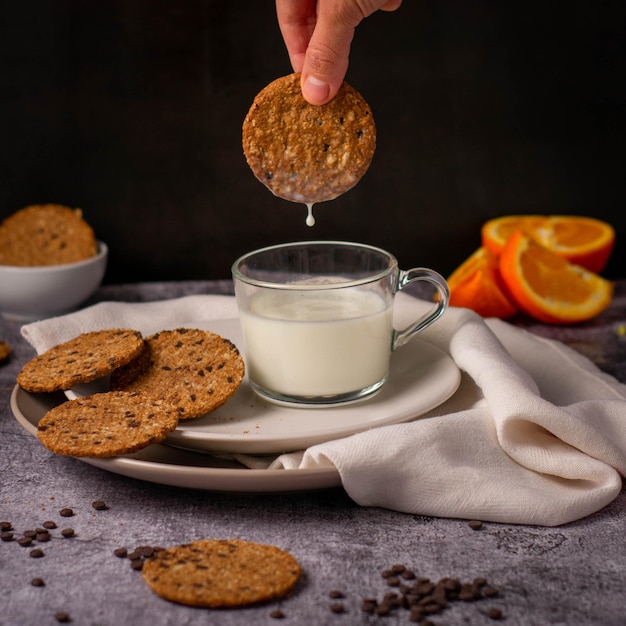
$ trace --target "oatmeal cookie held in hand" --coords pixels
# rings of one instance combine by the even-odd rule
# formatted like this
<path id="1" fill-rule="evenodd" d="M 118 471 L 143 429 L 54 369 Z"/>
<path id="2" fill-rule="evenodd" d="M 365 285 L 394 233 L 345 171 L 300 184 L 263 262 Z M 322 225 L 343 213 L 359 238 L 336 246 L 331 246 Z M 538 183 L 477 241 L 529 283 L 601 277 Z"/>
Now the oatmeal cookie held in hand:
<path id="1" fill-rule="evenodd" d="M 355 186 L 369 168 L 376 146 L 376 130 L 371 110 L 365 99 L 353 88 L 344 82 L 335 98 L 326 104 L 318 106 L 309 104 L 301 94 L 300 74 L 296 73 L 277 79 L 264 88 L 256 97 L 244 121 L 242 132 L 244 154 L 256 178 L 278 197 L 299 203 L 316 203 L 332 200 Z"/>

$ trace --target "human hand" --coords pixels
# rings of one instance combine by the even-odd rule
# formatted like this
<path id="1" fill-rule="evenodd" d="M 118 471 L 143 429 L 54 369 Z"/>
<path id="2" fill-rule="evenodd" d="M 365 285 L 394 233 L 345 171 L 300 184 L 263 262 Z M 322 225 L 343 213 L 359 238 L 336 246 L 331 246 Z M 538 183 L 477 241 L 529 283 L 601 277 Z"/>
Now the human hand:
<path id="1" fill-rule="evenodd" d="M 312 104 L 320 105 L 329 101 L 335 96 L 343 81 L 347 70 L 350 48 L 356 26 L 366 17 L 378 10 L 395 11 L 401 4 L 402 0 L 276 0 L 276 8 L 279 25 L 295 72 L 301 72 L 302 92 L 305 99 Z"/>

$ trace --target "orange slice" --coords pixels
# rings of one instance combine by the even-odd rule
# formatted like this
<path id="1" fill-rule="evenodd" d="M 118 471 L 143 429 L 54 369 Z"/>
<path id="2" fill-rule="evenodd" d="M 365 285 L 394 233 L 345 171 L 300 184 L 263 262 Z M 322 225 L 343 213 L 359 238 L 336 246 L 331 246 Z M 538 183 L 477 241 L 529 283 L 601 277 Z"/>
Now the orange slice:
<path id="1" fill-rule="evenodd" d="M 498 266 L 498 258 L 483 246 L 477 250 L 453 272 L 447 280 L 450 291 L 450 305 L 455 306 L 469 308 L 484 317 L 493 317 L 506 318 L 514 314 L 517 310 L 504 292 Z"/>
<path id="2" fill-rule="evenodd" d="M 541 321 L 549 323 L 573 323 L 587 320 L 597 315 L 609 305 L 613 292 L 613 284 L 594 273 L 571 263 L 539 244 L 520 230 L 509 237 L 500 257 L 500 272 L 507 289 L 521 310 Z"/>
<path id="3" fill-rule="evenodd" d="M 614 229 L 607 223 L 593 218 L 578 216 L 549 216 L 531 215 L 521 216 L 517 215 L 496 218 L 485 223 L 482 228 L 482 244 L 497 255 L 501 254 L 508 239 L 516 230 L 520 230 L 542 245 L 570 262 L 581 266 L 597 274 L 605 267 L 613 248 L 615 236 Z"/>

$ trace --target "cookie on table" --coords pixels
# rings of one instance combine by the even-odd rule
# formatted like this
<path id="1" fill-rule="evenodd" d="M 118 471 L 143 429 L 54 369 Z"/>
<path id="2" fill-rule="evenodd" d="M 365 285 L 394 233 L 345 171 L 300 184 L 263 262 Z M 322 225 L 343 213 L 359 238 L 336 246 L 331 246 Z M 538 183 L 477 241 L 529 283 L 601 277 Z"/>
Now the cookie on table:
<path id="1" fill-rule="evenodd" d="M 144 344 L 144 339 L 140 332 L 132 329 L 116 328 L 84 333 L 67 342 L 57 345 L 27 362 L 17 376 L 18 385 L 29 392 L 40 393 L 69 389 L 78 384 L 86 383 L 107 375 L 117 368 L 128 363 L 140 354 Z"/>
<path id="2" fill-rule="evenodd" d="M 282 597 L 294 587 L 300 576 L 301 569 L 297 561 L 291 554 L 274 546 L 231 539 L 227 540 L 201 540 L 159 551 L 144 563 L 142 574 L 145 581 L 157 595 L 170 601 L 198 607 L 237 607 Z"/>
<path id="3" fill-rule="evenodd" d="M 149 362 L 139 361 L 115 370 L 111 376 L 111 390 L 140 391 L 166 400 L 171 404 L 177 406 L 180 420 L 197 418 L 221 406 L 233 395 L 240 385 L 245 373 L 244 361 L 238 349 L 231 341 L 211 332 L 199 329 L 180 328 L 159 332 L 145 339 L 149 353 Z"/>
<path id="4" fill-rule="evenodd" d="M 256 96 L 243 124 L 242 135 L 244 154 L 256 178 L 272 191 L 275 195 L 287 200 L 305 203 L 315 203 L 333 199 L 355 186 L 369 168 L 376 146 L 376 129 L 370 106 L 356 90 L 344 82 L 335 98 L 325 105 L 310 105 L 301 94 L 300 74 L 296 73 L 279 78 L 268 85 Z"/>
<path id="5" fill-rule="evenodd" d="M 9 357 L 11 353 L 11 348 L 9 344 L 1 340 L 0 341 L 0 364 L 1 364 L 8 360 Z"/>
<path id="6" fill-rule="evenodd" d="M 170 406 L 165 401 L 136 392 L 108 392 L 95 394 L 63 403 L 53 408 L 38 422 L 37 437 L 47 449 L 60 455 L 76 457 L 97 458 L 105 458 L 134 452 L 154 443 L 160 442 L 175 429 L 178 423 L 178 413 L 175 407 Z"/>
<path id="7" fill-rule="evenodd" d="M 0 265 L 19 266 L 44 266 L 66 264 L 80 261 L 93 257 L 97 252 L 97 242 L 92 227 L 83 219 L 81 210 L 54 204 L 28 206 L 11 215 L 0 224 Z"/>

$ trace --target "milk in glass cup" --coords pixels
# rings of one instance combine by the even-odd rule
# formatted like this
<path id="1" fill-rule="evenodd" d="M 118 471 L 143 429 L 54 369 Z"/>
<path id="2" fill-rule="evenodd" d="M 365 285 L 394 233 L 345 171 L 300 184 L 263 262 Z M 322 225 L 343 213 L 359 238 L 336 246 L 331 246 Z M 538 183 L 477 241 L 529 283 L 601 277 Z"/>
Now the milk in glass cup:
<path id="1" fill-rule="evenodd" d="M 272 246 L 248 253 L 235 261 L 232 270 L 250 384 L 259 395 L 275 402 L 315 407 L 359 400 L 374 394 L 387 380 L 391 353 L 440 317 L 448 306 L 449 292 L 445 279 L 434 271 L 425 267 L 401 271 L 394 256 L 384 250 L 364 244 L 334 241 L 306 241 Z M 414 281 L 425 281 L 435 286 L 439 297 L 429 312 L 400 331 L 392 327 L 394 294 Z"/>

